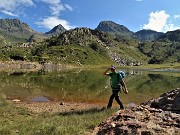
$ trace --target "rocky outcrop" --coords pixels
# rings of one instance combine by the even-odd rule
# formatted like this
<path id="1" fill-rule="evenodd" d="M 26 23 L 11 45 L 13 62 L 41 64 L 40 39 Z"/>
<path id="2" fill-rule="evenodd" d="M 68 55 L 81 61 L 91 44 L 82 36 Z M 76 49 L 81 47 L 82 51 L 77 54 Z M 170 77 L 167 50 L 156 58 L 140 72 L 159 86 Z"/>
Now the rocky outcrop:
<path id="1" fill-rule="evenodd" d="M 37 62 L 33 62 L 19 61 L 0 61 L 0 69 L 15 69 L 13 70 L 20 69 L 34 69 L 38 70 L 42 68 L 42 65 Z"/>
<path id="2" fill-rule="evenodd" d="M 153 108 L 156 108 L 161 109 L 167 111 L 171 111 L 173 112 L 180 113 L 180 88 L 178 88 L 176 89 L 171 91 L 163 94 L 158 98 L 157 99 L 153 99 L 149 101 L 142 104 L 143 105 L 147 105 Z"/>
<path id="3" fill-rule="evenodd" d="M 102 135 L 128 135 L 126 134 L 135 135 L 179 135 L 180 133 L 180 116 L 179 112 L 180 112 L 179 104 L 178 104 L 180 100 L 180 89 L 178 88 L 176 89 L 171 91 L 163 94 L 159 97 L 161 98 L 151 100 L 137 107 L 130 110 L 121 110 L 117 112 L 113 116 L 108 118 L 107 120 L 103 122 L 94 130 L 93 134 Z M 155 104 L 157 106 L 154 106 L 154 102 Z"/>

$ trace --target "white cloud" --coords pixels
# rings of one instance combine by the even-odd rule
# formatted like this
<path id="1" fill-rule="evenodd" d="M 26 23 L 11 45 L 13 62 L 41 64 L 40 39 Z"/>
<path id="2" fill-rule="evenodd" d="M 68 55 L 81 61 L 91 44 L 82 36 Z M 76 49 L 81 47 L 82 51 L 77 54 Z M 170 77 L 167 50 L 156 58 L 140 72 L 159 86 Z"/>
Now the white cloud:
<path id="1" fill-rule="evenodd" d="M 142 0 L 135 0 L 139 2 L 144 1 Z"/>
<path id="2" fill-rule="evenodd" d="M 18 17 L 18 15 L 16 14 L 12 14 L 14 13 L 4 10 L 0 10 L 0 12 L 1 12 L 10 16 L 13 16 Z"/>
<path id="3" fill-rule="evenodd" d="M 19 16 L 16 14 L 12 12 L 18 12 L 18 10 L 22 9 L 19 7 L 23 7 L 34 6 L 34 4 L 32 0 L 3 0 L 3 1 L 1 0 L 0 5 L 0 11 L 5 14 L 12 16 Z"/>
<path id="4" fill-rule="evenodd" d="M 174 15 L 173 17 L 176 21 L 176 19 L 180 19 L 180 15 Z"/>
<path id="5" fill-rule="evenodd" d="M 73 11 L 73 9 L 70 5 L 66 4 L 64 4 L 60 1 L 62 0 L 41 0 L 41 2 L 43 2 L 49 5 L 49 10 L 50 8 L 51 14 L 53 16 L 49 17 L 42 19 L 43 20 L 35 23 L 41 27 L 48 28 L 46 29 L 51 29 L 56 26 L 60 24 L 66 29 L 68 30 L 74 28 L 75 28 L 75 26 L 71 26 L 68 21 L 64 20 L 65 19 L 60 19 L 59 17 L 62 11 L 69 10 L 69 11 Z"/>
<path id="6" fill-rule="evenodd" d="M 72 11 L 73 9 L 70 5 L 66 4 L 64 4 L 60 1 L 62 0 L 40 0 L 45 3 L 50 4 L 49 7 L 51 11 L 51 15 L 55 16 L 59 16 L 62 10 L 63 11 L 68 10 Z"/>
<path id="7" fill-rule="evenodd" d="M 171 15 L 168 15 L 164 10 L 160 10 L 162 11 L 152 12 L 150 14 L 149 22 L 148 24 L 144 24 L 143 29 L 149 29 L 154 30 L 160 32 L 162 32 L 164 27 L 166 26 L 167 21 L 170 16 Z"/>
<path id="8" fill-rule="evenodd" d="M 173 26 L 175 25 L 173 24 L 167 24 L 164 28 L 165 33 L 166 32 L 169 31 L 173 31 L 179 29 L 180 29 L 180 27 Z"/>
<path id="9" fill-rule="evenodd" d="M 144 29 L 149 29 L 154 30 L 160 32 L 164 32 L 171 31 L 175 30 L 180 29 L 180 26 L 176 26 L 175 23 L 179 18 L 180 20 L 180 15 L 173 15 L 172 17 L 163 10 L 160 11 L 155 12 L 151 12 L 150 15 L 150 16 L 148 24 L 143 24 L 145 25 L 141 28 Z"/>
<path id="10" fill-rule="evenodd" d="M 13 11 L 17 9 L 17 7 L 22 6 L 30 6 L 34 5 L 33 1 L 31 0 L 3 0 L 5 1 L 1 1 L 0 4 L 0 8 L 8 11 Z"/>
<path id="11" fill-rule="evenodd" d="M 71 26 L 68 21 L 61 19 L 60 19 L 57 17 L 49 17 L 44 19 L 40 22 L 36 22 L 36 24 L 37 24 L 41 27 L 48 28 L 46 29 L 51 29 L 56 26 L 60 24 L 66 29 L 68 30 L 74 28 L 75 28 L 75 26 Z"/>
<path id="12" fill-rule="evenodd" d="M 73 9 L 70 5 L 66 4 L 63 6 L 67 7 L 65 8 L 71 11 L 73 11 Z"/>

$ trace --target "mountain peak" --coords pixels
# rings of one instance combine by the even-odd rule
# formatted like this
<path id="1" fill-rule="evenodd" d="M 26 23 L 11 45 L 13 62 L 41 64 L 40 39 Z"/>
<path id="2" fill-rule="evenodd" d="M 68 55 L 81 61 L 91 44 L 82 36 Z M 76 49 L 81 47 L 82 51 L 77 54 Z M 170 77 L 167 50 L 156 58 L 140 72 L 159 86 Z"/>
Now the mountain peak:
<path id="1" fill-rule="evenodd" d="M 51 30 L 45 33 L 46 34 L 50 35 L 48 34 L 52 35 L 56 35 L 64 32 L 67 30 L 60 24 L 56 26 Z"/>
<path id="2" fill-rule="evenodd" d="M 26 23 L 22 22 L 18 19 L 0 19 L 0 29 L 3 30 L 11 32 L 17 31 L 15 32 L 20 31 L 21 31 L 28 32 L 26 31 L 30 32 L 34 32 L 35 34 L 35 31 L 30 28 Z"/>
<path id="3" fill-rule="evenodd" d="M 134 33 L 132 32 L 126 27 L 122 25 L 116 23 L 112 21 L 101 21 L 97 27 L 96 30 L 98 30 L 102 31 L 107 32 L 115 36 L 127 38 L 132 36 L 131 35 Z"/>
<path id="4" fill-rule="evenodd" d="M 107 32 L 130 32 L 130 30 L 124 26 L 116 23 L 112 21 L 101 21 L 96 29 Z"/>
<path id="5" fill-rule="evenodd" d="M 26 41 L 31 35 L 36 34 L 37 34 L 37 32 L 30 28 L 26 23 L 22 22 L 18 19 L 0 19 L 0 34 L 10 41 L 15 42 L 13 43 L 22 42 L 26 42 Z"/>

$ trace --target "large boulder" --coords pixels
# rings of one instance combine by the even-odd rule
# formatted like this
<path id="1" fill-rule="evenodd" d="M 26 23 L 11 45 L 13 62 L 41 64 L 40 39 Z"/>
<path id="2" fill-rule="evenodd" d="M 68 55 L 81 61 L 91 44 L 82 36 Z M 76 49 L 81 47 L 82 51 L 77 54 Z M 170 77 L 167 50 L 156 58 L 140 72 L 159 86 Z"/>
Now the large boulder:
<path id="1" fill-rule="evenodd" d="M 180 94 L 180 90 L 179 88 L 163 94 L 158 99 L 154 99 L 142 104 L 139 106 L 132 109 L 126 110 L 120 110 L 103 122 L 94 130 L 93 134 L 100 135 L 153 135 L 180 135 L 180 123 L 179 104 L 178 104 L 180 100 L 179 92 Z"/>
<path id="2" fill-rule="evenodd" d="M 170 92 L 167 92 L 161 95 L 159 98 L 150 100 L 147 102 L 141 104 L 143 105 L 147 105 L 153 108 L 159 108 L 163 110 L 171 111 L 173 112 L 180 113 L 180 88 L 176 88 L 178 89 L 171 90 Z"/>

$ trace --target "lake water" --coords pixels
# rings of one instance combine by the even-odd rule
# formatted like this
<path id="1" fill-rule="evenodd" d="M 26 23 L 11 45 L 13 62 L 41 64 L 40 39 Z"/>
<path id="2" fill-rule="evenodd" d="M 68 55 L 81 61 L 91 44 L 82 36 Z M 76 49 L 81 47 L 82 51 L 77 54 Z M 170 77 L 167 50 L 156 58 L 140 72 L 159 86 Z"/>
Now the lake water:
<path id="1" fill-rule="evenodd" d="M 88 69 L 85 70 L 81 69 L 75 69 L 73 70 L 50 71 L 28 72 L 12 72 L 14 71 L 9 72 L 1 71 L 0 74 L 0 93 L 6 96 L 7 99 L 17 99 L 29 101 L 38 101 L 38 99 L 46 101 L 50 100 L 55 101 L 62 101 L 79 102 L 88 103 L 107 104 L 109 97 L 111 94 L 111 89 L 109 83 L 109 76 L 103 76 L 102 73 L 107 69 L 96 69 L 92 70 Z M 140 104 L 141 103 L 160 96 L 163 93 L 176 88 L 180 87 L 180 73 L 168 72 L 152 72 L 143 70 L 123 69 L 126 73 L 126 77 L 125 81 L 129 92 L 128 94 L 121 93 L 120 95 L 122 102 L 126 105 L 130 103 Z M 115 106 L 117 104 L 114 102 Z"/>

